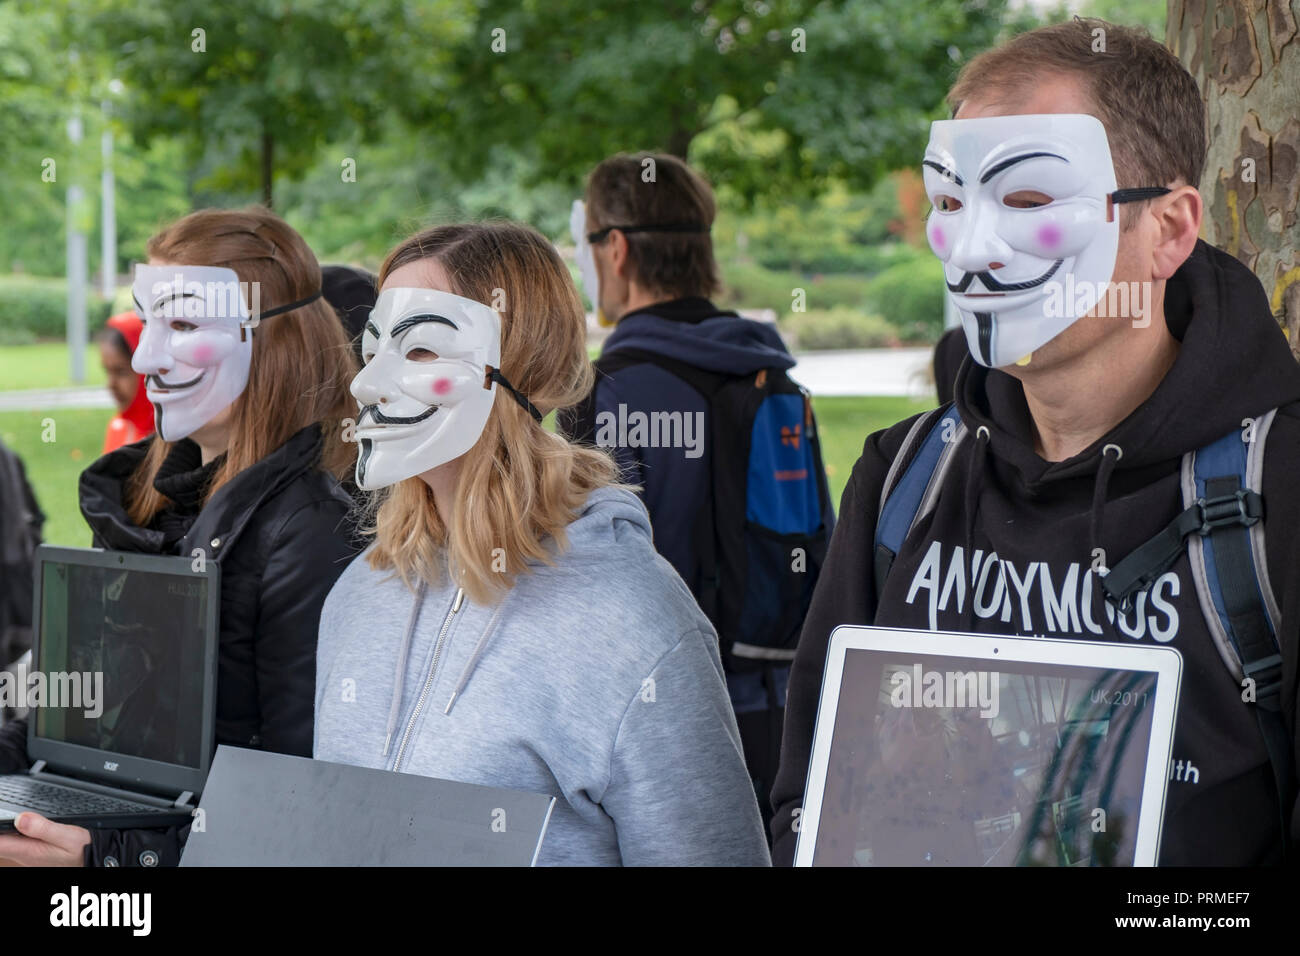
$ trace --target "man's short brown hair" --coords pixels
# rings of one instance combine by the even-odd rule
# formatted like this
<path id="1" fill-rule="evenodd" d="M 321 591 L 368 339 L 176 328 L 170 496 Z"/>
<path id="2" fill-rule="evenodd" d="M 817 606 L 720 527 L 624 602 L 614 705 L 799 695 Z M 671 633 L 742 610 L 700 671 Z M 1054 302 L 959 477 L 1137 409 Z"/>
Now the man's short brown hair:
<path id="1" fill-rule="evenodd" d="M 636 154 L 619 154 L 603 160 L 588 176 L 585 198 L 591 231 L 615 227 L 697 224 L 706 230 L 701 232 L 634 232 L 626 235 L 632 268 L 638 282 L 651 292 L 673 298 L 710 296 L 721 286 L 709 232 L 716 215 L 716 204 L 710 185 L 684 162 L 670 155 L 644 152 Z"/>
<path id="2" fill-rule="evenodd" d="M 1045 26 L 1019 35 L 1000 46 L 979 55 L 964 67 L 947 97 L 954 114 L 966 99 L 997 104 L 1012 102 L 1045 74 L 1067 72 L 1079 76 L 1107 133 L 1119 188 L 1163 186 L 1176 182 L 1199 187 L 1207 149 L 1205 107 L 1194 78 L 1167 48 L 1142 29 L 1116 25 L 1099 19 L 1075 18 L 1066 22 Z"/>

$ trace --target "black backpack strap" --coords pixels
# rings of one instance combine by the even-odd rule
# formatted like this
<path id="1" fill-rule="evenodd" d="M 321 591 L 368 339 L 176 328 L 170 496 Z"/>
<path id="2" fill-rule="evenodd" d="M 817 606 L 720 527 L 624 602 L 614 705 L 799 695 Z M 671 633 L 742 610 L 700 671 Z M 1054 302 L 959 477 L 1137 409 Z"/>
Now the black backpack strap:
<path id="1" fill-rule="evenodd" d="M 716 469 L 711 457 L 709 488 L 696 518 L 694 529 L 694 544 L 699 566 L 696 600 L 706 617 L 717 627 L 720 607 L 721 579 L 716 532 Z M 657 353 L 635 349 L 620 349 L 602 355 L 595 364 L 597 375 L 610 376 L 622 369 L 639 364 L 651 364 L 682 380 L 702 396 L 711 409 L 713 397 L 719 389 L 734 377 L 710 372 Z M 711 430 L 715 424 L 711 419 L 707 425 Z M 593 413 L 591 435 L 595 434 Z"/>
<path id="2" fill-rule="evenodd" d="M 574 443 L 594 444 L 596 432 L 596 393 L 603 380 L 607 380 L 617 371 L 639 361 L 630 359 L 626 353 L 615 352 L 602 355 L 592 363 L 594 374 L 593 386 L 582 401 L 557 413 L 556 426 L 558 432 Z"/>

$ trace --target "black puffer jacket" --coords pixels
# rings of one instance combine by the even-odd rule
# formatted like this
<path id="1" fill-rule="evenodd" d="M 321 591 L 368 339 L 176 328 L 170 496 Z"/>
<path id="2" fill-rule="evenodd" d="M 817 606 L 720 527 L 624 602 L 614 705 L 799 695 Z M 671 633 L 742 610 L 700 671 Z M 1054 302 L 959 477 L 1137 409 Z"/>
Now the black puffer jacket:
<path id="1" fill-rule="evenodd" d="M 172 520 L 167 527 L 141 528 L 128 519 L 123 502 L 124 483 L 146 453 L 151 438 L 122 448 L 97 460 L 80 477 L 81 510 L 94 533 L 94 546 L 123 551 L 191 555 L 198 549 L 221 566 L 221 596 L 215 742 L 310 757 L 312 747 L 316 643 L 320 610 L 326 595 L 357 549 L 349 514 L 353 501 L 334 478 L 317 467 L 323 438 L 315 424 L 297 433 L 284 445 L 221 487 L 192 519 L 184 536 L 177 541 Z M 166 865 L 176 863 L 187 832 L 171 830 L 93 831 L 85 861 L 90 865 L 137 865 L 148 849 L 156 853 L 144 859 Z"/>

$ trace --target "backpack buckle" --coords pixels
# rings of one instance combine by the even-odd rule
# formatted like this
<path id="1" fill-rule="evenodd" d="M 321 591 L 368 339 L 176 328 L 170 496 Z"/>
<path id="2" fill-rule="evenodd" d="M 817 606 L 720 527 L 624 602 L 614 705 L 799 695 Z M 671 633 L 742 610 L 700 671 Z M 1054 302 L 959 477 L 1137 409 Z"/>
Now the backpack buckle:
<path id="1" fill-rule="evenodd" d="M 1280 654 L 1274 654 L 1251 662 L 1243 666 L 1243 675 L 1255 682 L 1255 694 L 1257 702 L 1265 698 L 1280 695 L 1282 682 L 1282 658 Z"/>
<path id="2" fill-rule="evenodd" d="M 1256 494 L 1248 489 L 1239 489 L 1235 493 L 1211 498 L 1199 498 L 1194 502 L 1200 522 L 1198 533 L 1202 536 L 1209 535 L 1213 529 L 1236 525 L 1248 527 L 1258 522 L 1262 516 L 1262 499 Z"/>

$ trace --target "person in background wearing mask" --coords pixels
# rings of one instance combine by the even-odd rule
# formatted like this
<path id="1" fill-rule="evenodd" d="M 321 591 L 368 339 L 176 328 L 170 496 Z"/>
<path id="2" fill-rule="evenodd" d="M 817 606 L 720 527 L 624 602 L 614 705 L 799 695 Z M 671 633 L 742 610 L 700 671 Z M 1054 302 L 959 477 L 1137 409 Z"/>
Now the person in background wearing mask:
<path id="1" fill-rule="evenodd" d="M 118 408 L 118 414 L 111 419 L 106 429 L 103 453 L 107 454 L 124 445 L 133 443 L 153 433 L 154 429 L 154 411 L 147 394 L 144 375 L 136 372 L 131 365 L 143 328 L 140 318 L 133 310 L 111 316 L 97 338 L 102 366 L 106 375 L 108 388 Z"/>
<path id="2" fill-rule="evenodd" d="M 317 629 L 325 594 L 356 552 L 349 516 L 353 503 L 338 482 L 355 464 L 355 445 L 343 439 L 355 410 L 347 389 L 356 365 L 342 325 L 322 297 L 318 262 L 299 233 L 264 207 L 197 211 L 164 228 L 148 242 L 149 262 L 136 268 L 132 292 L 145 327 L 133 359 L 155 406 L 157 433 L 99 458 L 80 475 L 79 499 L 96 547 L 147 554 L 190 556 L 198 552 L 221 567 L 215 743 L 310 756 Z M 16 817 L 17 834 L 0 834 L 0 860 L 32 865 L 176 865 L 190 827 L 85 830 L 26 812 Z M 0 727 L 0 773 L 27 768 L 25 720 Z"/>
<path id="3" fill-rule="evenodd" d="M 559 415 L 558 427 L 573 439 L 611 450 L 626 482 L 638 486 L 654 527 L 654 545 L 674 566 L 718 632 L 729 691 L 740 728 L 748 767 L 766 821 L 770 813 L 767 797 L 776 770 L 790 663 L 835 519 L 809 394 L 786 374 L 796 365 L 775 327 L 717 307 L 709 298 L 721 285 L 710 234 L 717 207 L 709 184 L 685 163 L 669 155 L 646 153 L 608 157 L 589 174 L 584 201 L 575 202 L 571 224 L 586 292 L 602 325 L 616 325 L 595 365 L 597 383 L 581 404 Z"/>

